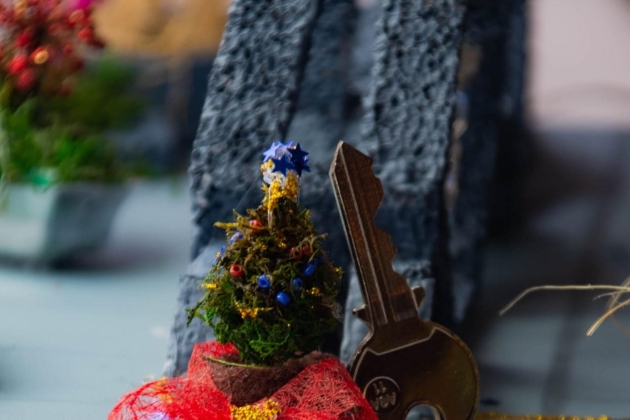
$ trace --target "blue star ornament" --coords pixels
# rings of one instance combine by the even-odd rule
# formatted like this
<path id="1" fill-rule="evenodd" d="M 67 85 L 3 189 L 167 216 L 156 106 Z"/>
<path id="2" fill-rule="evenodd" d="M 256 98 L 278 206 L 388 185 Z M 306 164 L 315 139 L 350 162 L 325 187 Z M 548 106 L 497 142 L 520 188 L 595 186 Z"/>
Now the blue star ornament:
<path id="1" fill-rule="evenodd" d="M 309 154 L 302 149 L 299 142 L 295 148 L 289 149 L 289 153 L 291 154 L 291 162 L 294 166 L 297 173 L 301 176 L 303 171 L 311 172 L 308 164 L 309 158 Z"/>
<path id="2" fill-rule="evenodd" d="M 277 157 L 278 151 L 278 150 L 282 145 L 283 144 L 278 141 L 274 142 L 273 142 L 269 149 L 264 152 L 263 155 L 264 157 L 263 162 L 265 162 L 271 159 L 275 159 Z"/>
<path id="3" fill-rule="evenodd" d="M 294 170 L 296 169 L 292 163 L 284 159 L 271 159 L 274 164 L 274 167 L 273 172 L 279 172 L 286 176 L 287 172 L 287 170 Z"/>

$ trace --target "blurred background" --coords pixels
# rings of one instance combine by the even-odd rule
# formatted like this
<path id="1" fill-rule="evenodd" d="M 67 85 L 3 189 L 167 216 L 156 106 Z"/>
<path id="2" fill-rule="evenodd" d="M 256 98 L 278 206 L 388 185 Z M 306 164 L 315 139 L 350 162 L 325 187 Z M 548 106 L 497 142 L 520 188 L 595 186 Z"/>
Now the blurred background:
<path id="1" fill-rule="evenodd" d="M 188 180 L 185 172 L 204 100 L 207 79 L 226 19 L 229 0 L 104 0 L 91 16 L 96 33 L 107 47 L 87 62 L 86 68 L 98 68 L 103 55 L 128 71 L 132 82 L 126 92 L 142 104 L 133 121 L 104 131 L 115 140 L 117 155 L 136 165 L 121 189 L 112 187 L 86 197 L 83 190 L 50 182 L 51 170 L 24 172 L 31 183 L 46 187 L 37 195 L 21 187 L 25 179 L 4 181 L 5 206 L 0 214 L 0 380 L 0 419 L 104 419 L 119 397 L 147 380 L 161 375 L 180 276 L 189 263 L 192 234 Z M 630 2 L 621 0 L 530 0 L 528 6 L 527 122 L 530 132 L 522 192 L 515 220 L 495 226 L 485 248 L 482 289 L 460 333 L 471 346 L 480 366 L 482 410 L 511 413 L 630 416 L 630 386 L 629 333 L 610 322 L 588 339 L 584 333 L 605 308 L 604 298 L 593 302 L 594 292 L 543 292 L 531 296 L 501 318 L 497 311 L 526 287 L 544 284 L 619 284 L 630 275 L 630 139 Z M 360 8 L 374 7 L 374 0 L 356 0 Z M 86 214 L 100 214 L 98 223 L 86 223 Z M 60 227 L 55 229 L 43 222 L 51 215 Z M 621 312 L 618 323 L 630 327 L 630 319 Z M 51 172 L 62 180 L 63 164 Z M 61 234 L 78 224 L 77 233 Z"/>

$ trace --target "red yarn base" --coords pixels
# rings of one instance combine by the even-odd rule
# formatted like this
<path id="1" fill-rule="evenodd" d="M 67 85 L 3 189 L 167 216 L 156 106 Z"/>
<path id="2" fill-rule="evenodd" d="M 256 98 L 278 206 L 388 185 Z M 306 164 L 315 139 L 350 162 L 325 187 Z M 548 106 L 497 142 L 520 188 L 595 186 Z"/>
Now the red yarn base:
<path id="1" fill-rule="evenodd" d="M 108 420 L 232 420 L 231 409 L 228 397 L 215 386 L 210 373 L 211 365 L 202 357 L 207 355 L 216 358 L 229 354 L 237 354 L 236 348 L 231 345 L 221 345 L 215 342 L 210 342 L 195 346 L 189 365 L 188 376 L 158 380 L 144 385 L 123 397 L 108 416 Z M 276 420 L 378 420 L 376 415 L 348 374 L 345 368 L 338 359 L 330 357 L 309 365 L 290 381 L 268 398 L 280 407 Z"/>

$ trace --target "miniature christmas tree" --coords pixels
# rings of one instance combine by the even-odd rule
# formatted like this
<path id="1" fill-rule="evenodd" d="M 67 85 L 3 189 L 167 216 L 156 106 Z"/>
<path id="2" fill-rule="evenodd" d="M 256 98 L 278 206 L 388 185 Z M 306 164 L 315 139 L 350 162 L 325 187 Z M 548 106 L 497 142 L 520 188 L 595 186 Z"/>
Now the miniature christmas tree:
<path id="1" fill-rule="evenodd" d="M 310 212 L 298 206 L 299 184 L 303 171 L 308 171 L 308 154 L 298 145 L 276 142 L 265 152 L 262 166 L 264 199 L 258 209 L 248 209 L 246 215 L 237 215 L 234 223 L 216 223 L 215 225 L 226 230 L 228 242 L 217 255 L 217 260 L 203 284 L 207 291 L 202 299 L 189 313 L 189 321 L 197 316 L 213 328 L 219 343 L 231 343 L 238 349 L 242 362 L 266 366 L 278 365 L 292 358 L 298 358 L 317 349 L 321 343 L 323 334 L 334 329 L 340 312 L 335 298 L 339 290 L 342 271 L 331 264 L 323 251 L 321 242 L 325 235 L 317 235 L 310 218 Z"/>
<path id="2" fill-rule="evenodd" d="M 301 174 L 308 169 L 308 154 L 299 146 L 276 142 L 265 153 L 262 167 L 264 199 L 258 208 L 247 210 L 246 215 L 236 214 L 234 223 L 216 223 L 218 227 L 226 229 L 228 243 L 219 253 L 209 274 L 202 285 L 207 291 L 197 305 L 189 311 L 189 322 L 196 316 L 214 328 L 218 342 L 199 343 L 194 348 L 187 375 L 161 379 L 144 385 L 124 396 L 110 413 L 108 420 L 132 420 L 175 419 L 183 420 L 312 419 L 339 419 L 378 420 L 377 416 L 338 358 L 315 351 L 322 341 L 322 334 L 335 328 L 339 310 L 335 301 L 340 285 L 341 271 L 329 262 L 321 247 L 323 236 L 317 234 L 310 219 L 309 211 L 300 208 L 297 201 Z"/>

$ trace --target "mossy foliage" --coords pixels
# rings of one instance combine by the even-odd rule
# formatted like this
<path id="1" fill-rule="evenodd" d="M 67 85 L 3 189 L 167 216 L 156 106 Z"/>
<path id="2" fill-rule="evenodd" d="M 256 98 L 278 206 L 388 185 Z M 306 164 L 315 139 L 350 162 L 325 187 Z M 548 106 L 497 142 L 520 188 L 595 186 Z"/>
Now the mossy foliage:
<path id="1" fill-rule="evenodd" d="M 322 248 L 321 242 L 324 236 L 317 234 L 310 219 L 310 211 L 300 208 L 296 201 L 282 196 L 270 213 L 267 199 L 258 209 L 249 209 L 246 215 L 237 215 L 234 223 L 216 224 L 226 230 L 228 244 L 217 256 L 217 260 L 203 284 L 206 292 L 202 300 L 189 311 L 189 321 L 197 316 L 214 329 L 219 343 L 231 342 L 237 347 L 244 362 L 267 366 L 280 364 L 289 359 L 300 357 L 318 348 L 321 344 L 323 334 L 335 328 L 341 313 L 335 299 L 339 290 L 342 272 L 330 263 Z"/>

